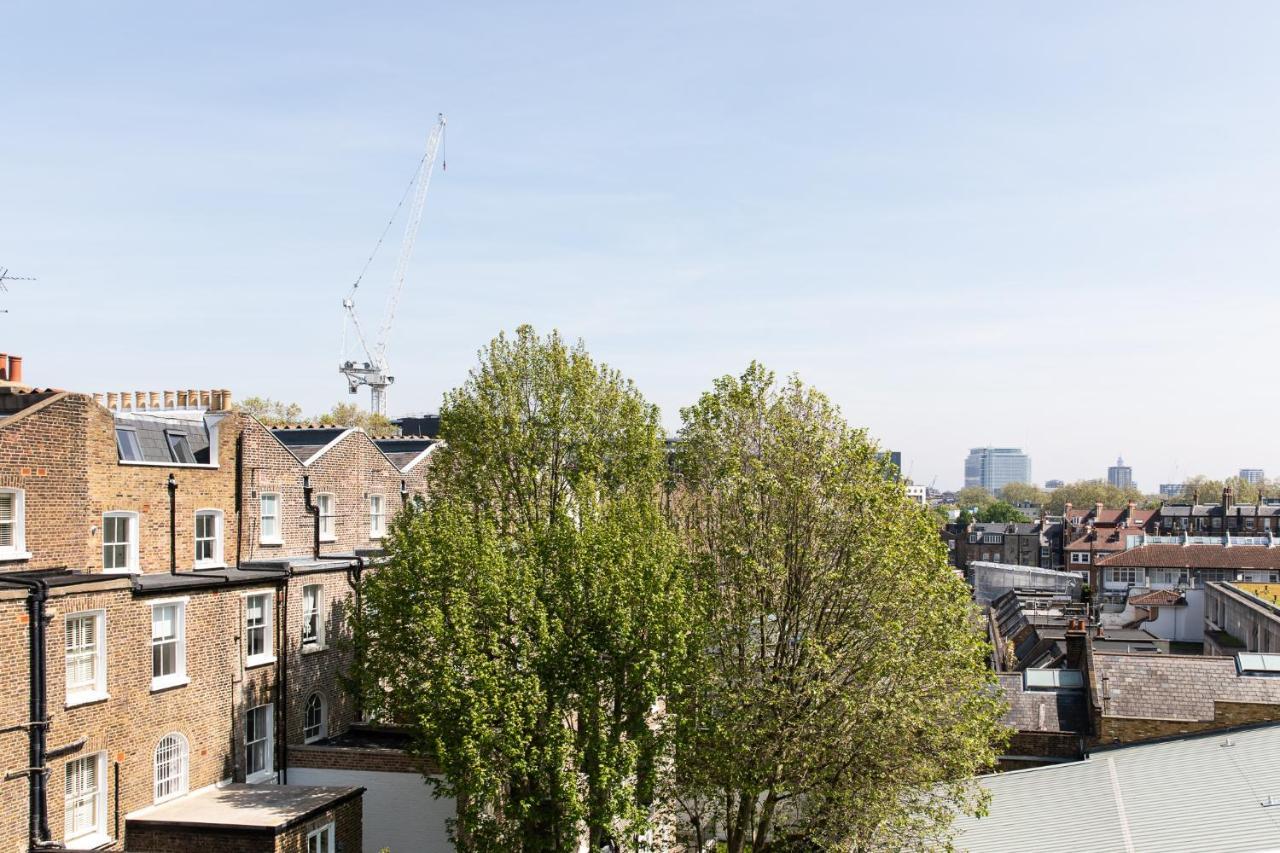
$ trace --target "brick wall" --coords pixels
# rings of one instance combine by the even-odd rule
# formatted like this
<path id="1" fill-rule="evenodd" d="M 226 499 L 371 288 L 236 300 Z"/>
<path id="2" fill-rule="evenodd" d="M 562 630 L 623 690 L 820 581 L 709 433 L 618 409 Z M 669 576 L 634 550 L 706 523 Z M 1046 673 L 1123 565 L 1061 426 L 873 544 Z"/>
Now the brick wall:
<path id="1" fill-rule="evenodd" d="M 402 750 L 337 746 L 290 746 L 290 766 L 310 768 L 414 774 L 419 775 L 439 775 L 440 769 L 434 763 L 423 761 Z"/>
<path id="2" fill-rule="evenodd" d="M 286 630 L 288 685 L 288 711 L 285 725 L 288 744 L 303 744 L 304 712 L 307 700 L 314 692 L 319 694 L 326 710 L 326 734 L 331 736 L 343 733 L 356 718 L 355 703 L 340 683 L 340 676 L 350 669 L 352 658 L 350 623 L 355 596 L 348 582 L 348 571 L 301 572 L 290 578 L 288 585 L 288 610 Z M 322 605 L 323 645 L 304 648 L 302 644 L 303 610 L 303 589 L 316 584 L 323 589 Z"/>
<path id="3" fill-rule="evenodd" d="M 362 797 L 355 797 L 322 816 L 308 820 L 290 829 L 278 836 L 275 850 L 279 853 L 306 853 L 305 842 L 308 833 L 324 826 L 330 822 L 334 822 L 336 850 L 340 853 L 361 853 L 363 828 L 362 821 Z"/>
<path id="4" fill-rule="evenodd" d="M 1018 731 L 1012 734 L 1008 747 L 1003 751 L 1008 755 L 1019 756 L 1038 756 L 1071 759 L 1081 758 L 1082 739 L 1080 735 L 1067 732 Z"/>
<path id="5" fill-rule="evenodd" d="M 1106 745 L 1130 743 L 1166 737 L 1184 735 L 1256 723 L 1271 722 L 1280 722 L 1280 706 L 1263 704 L 1215 701 L 1214 719 L 1200 721 L 1139 719 L 1102 716 L 1099 726 L 1099 736 L 1090 740 L 1091 745 Z"/>
<path id="6" fill-rule="evenodd" d="M 336 849 L 340 853 L 362 853 L 362 799 L 357 796 L 322 814 L 289 827 L 278 833 L 270 828 L 253 832 L 244 828 L 228 829 L 183 827 L 176 825 L 140 825 L 130 828 L 129 853 L 306 853 L 306 840 L 309 833 L 333 823 Z"/>

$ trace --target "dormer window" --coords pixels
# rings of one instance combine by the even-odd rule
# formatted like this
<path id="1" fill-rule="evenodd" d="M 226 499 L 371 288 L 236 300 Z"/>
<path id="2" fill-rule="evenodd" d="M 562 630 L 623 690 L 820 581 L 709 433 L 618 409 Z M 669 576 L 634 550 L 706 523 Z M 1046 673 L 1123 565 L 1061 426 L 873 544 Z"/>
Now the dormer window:
<path id="1" fill-rule="evenodd" d="M 122 461 L 141 461 L 143 457 L 136 431 L 132 429 L 116 428 L 116 436 L 119 456 Z"/>
<path id="2" fill-rule="evenodd" d="M 186 435 L 180 432 L 166 431 L 165 433 L 171 457 L 174 462 L 181 464 L 195 464 L 196 461 L 191 449 Z"/>

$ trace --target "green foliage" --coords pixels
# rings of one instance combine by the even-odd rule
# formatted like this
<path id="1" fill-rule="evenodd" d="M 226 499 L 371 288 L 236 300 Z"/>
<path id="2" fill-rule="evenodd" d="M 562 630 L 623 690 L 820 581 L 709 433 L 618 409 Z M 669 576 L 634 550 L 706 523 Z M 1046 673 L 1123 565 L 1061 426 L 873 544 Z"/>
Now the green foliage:
<path id="1" fill-rule="evenodd" d="M 359 427 L 372 436 L 385 436 L 397 434 L 397 428 L 386 416 L 362 410 L 358 405 L 350 403 L 341 403 L 336 405 L 328 412 L 313 419 L 318 424 L 348 427 Z"/>
<path id="2" fill-rule="evenodd" d="M 956 505 L 965 508 L 976 508 L 981 509 L 995 502 L 996 498 L 987 490 L 979 486 L 968 486 L 958 492 L 956 498 Z"/>
<path id="3" fill-rule="evenodd" d="M 961 509 L 957 519 L 957 524 L 962 527 L 965 527 L 974 520 L 973 514 L 971 513 L 969 509 Z"/>
<path id="4" fill-rule="evenodd" d="M 1120 489 L 1100 479 L 1073 482 L 1058 488 L 1049 493 L 1046 508 L 1050 513 L 1059 514 L 1063 512 L 1066 503 L 1070 502 L 1075 508 L 1089 510 L 1098 502 L 1102 502 L 1107 508 L 1117 509 L 1125 507 L 1130 499 L 1141 503 L 1145 498 L 1136 487 Z"/>
<path id="5" fill-rule="evenodd" d="M 464 386 L 448 394 L 440 416 L 444 443 L 434 456 L 426 504 L 412 506 L 392 525 L 386 544 L 390 562 L 367 582 L 365 694 L 378 715 L 410 724 L 420 750 L 444 770 L 435 792 L 458 799 L 458 816 L 451 829 L 459 850 L 535 851 L 575 849 L 585 836 L 596 850 L 607 839 L 626 846 L 646 825 L 668 734 L 653 710 L 672 691 L 676 663 L 685 660 L 691 610 L 685 563 L 659 505 L 668 471 L 658 412 L 620 374 L 593 363 L 583 348 L 521 326 L 513 339 L 501 335 L 488 345 Z"/>
<path id="6" fill-rule="evenodd" d="M 976 518 L 979 522 L 999 523 L 1018 522 L 1024 522 L 1029 520 L 1023 512 L 1009 503 L 1002 501 L 997 501 L 980 510 Z"/>
<path id="7" fill-rule="evenodd" d="M 301 407 L 295 403 L 286 403 L 268 398 L 254 396 L 244 399 L 235 405 L 238 410 L 254 417 L 268 427 L 291 425 L 301 422 Z"/>
<path id="8" fill-rule="evenodd" d="M 1048 493 L 1033 484 L 1021 483 L 1009 483 L 1000 490 L 1000 499 L 1012 505 L 1030 505 L 1038 508 L 1044 506 L 1048 500 Z"/>
<path id="9" fill-rule="evenodd" d="M 800 847 L 934 849 L 944 845 L 952 810 L 982 807 L 970 775 L 992 766 L 1002 737 L 1000 701 L 968 590 L 949 570 L 943 545 L 928 513 L 913 508 L 898 485 L 884 480 L 874 446 L 861 431 L 851 429 L 825 397 L 794 379 L 779 386 L 765 368 L 753 363 L 741 378 L 723 377 L 684 414 L 672 511 L 694 560 L 702 629 L 688 682 L 668 703 L 680 736 L 676 737 L 676 801 L 703 828 L 717 824 L 726 834 L 729 852 Z"/>

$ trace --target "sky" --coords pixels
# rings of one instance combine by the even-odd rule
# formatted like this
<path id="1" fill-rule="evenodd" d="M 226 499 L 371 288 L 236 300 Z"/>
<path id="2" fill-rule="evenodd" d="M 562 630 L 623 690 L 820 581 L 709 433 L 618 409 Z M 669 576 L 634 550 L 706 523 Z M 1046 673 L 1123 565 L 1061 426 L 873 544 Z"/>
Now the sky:
<path id="1" fill-rule="evenodd" d="M 1035 480 L 1101 477 L 1122 453 L 1140 487 L 1257 466 L 1280 475 L 1275 429 L 1280 402 L 1270 383 L 1280 305 L 1280 110 L 1279 6 L 1271 3 L 383 3 L 59 4 L 10 1 L 0 11 L 0 267 L 36 278 L 0 294 L 0 350 L 23 355 L 28 382 L 85 391 L 213 387 L 296 402 L 314 413 L 350 399 L 337 369 L 343 329 L 342 301 L 411 176 L 437 112 L 448 114 L 447 170 L 436 173 L 389 345 L 391 415 L 437 410 L 443 392 L 462 383 L 486 341 L 523 323 L 583 340 L 594 356 L 632 377 L 675 431 L 680 413 L 719 375 L 742 372 L 753 359 L 819 387 L 883 446 L 902 451 L 906 473 L 919 483 L 959 487 L 970 446 L 1020 446 L 1032 456 Z M 361 286 L 356 305 L 366 327 L 378 327 L 399 245 L 398 223 Z"/>

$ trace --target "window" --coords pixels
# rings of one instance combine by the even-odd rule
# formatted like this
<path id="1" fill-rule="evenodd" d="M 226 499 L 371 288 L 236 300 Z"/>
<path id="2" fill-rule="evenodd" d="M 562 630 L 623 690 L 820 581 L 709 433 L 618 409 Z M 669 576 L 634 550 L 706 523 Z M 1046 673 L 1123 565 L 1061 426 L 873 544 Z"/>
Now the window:
<path id="1" fill-rule="evenodd" d="M 158 803 L 186 793 L 188 789 L 188 741 L 181 733 L 171 733 L 162 738 L 156 748 L 154 755 L 154 801 Z"/>
<path id="2" fill-rule="evenodd" d="M 319 515 L 319 533 L 321 541 L 331 541 L 335 539 L 335 532 L 334 499 L 332 494 L 319 494 L 315 500 Z"/>
<path id="3" fill-rule="evenodd" d="M 69 841 L 83 838 L 87 836 L 105 834 L 105 818 L 104 753 L 99 753 L 68 761 L 65 768 L 65 840 Z"/>
<path id="4" fill-rule="evenodd" d="M 224 563 L 223 555 L 222 512 L 218 510 L 199 510 L 195 516 L 195 568 L 223 567 Z"/>
<path id="5" fill-rule="evenodd" d="M 245 597 L 245 640 L 246 666 L 256 666 L 274 661 L 272 638 L 272 612 L 273 594 L 269 593 L 250 594 Z"/>
<path id="6" fill-rule="evenodd" d="M 106 698 L 105 615 L 105 611 L 94 611 L 67 615 L 65 620 L 66 700 L 69 705 Z"/>
<path id="7" fill-rule="evenodd" d="M 280 518 L 279 495 L 275 493 L 263 493 L 260 497 L 260 542 L 267 544 L 280 544 L 282 540 Z"/>
<path id="8" fill-rule="evenodd" d="M 1142 584 L 1145 578 L 1145 570 L 1140 568 L 1128 567 L 1106 568 L 1105 581 L 1108 583 L 1120 583 L 1132 585 L 1138 585 Z"/>
<path id="9" fill-rule="evenodd" d="M 191 450 L 186 434 L 166 430 L 165 434 L 171 457 L 175 463 L 184 464 L 194 464 L 196 460 Z"/>
<path id="10" fill-rule="evenodd" d="M 319 585 L 308 585 L 303 588 L 303 605 L 302 640 L 303 647 L 321 648 L 324 642 L 322 618 L 323 598 L 323 587 Z"/>
<path id="11" fill-rule="evenodd" d="M 306 848 L 305 853 L 335 853 L 335 822 L 329 822 L 323 826 L 308 833 L 306 840 Z"/>
<path id="12" fill-rule="evenodd" d="M 137 514 L 132 512 L 106 512 L 103 518 L 103 569 L 108 572 L 134 572 L 138 570 Z"/>
<path id="13" fill-rule="evenodd" d="M 269 704 L 250 709 L 246 715 L 245 742 L 246 752 L 246 781 L 253 782 L 265 781 L 273 775 L 273 752 L 272 715 L 273 705 Z"/>
<path id="14" fill-rule="evenodd" d="M 369 500 L 370 522 L 370 538 L 381 538 L 385 533 L 385 521 L 383 496 L 379 495 L 370 495 Z"/>
<path id="15" fill-rule="evenodd" d="M 9 559 L 25 559 L 31 556 L 25 549 L 25 504 L 24 491 L 19 489 L 0 489 L 0 560 Z"/>
<path id="16" fill-rule="evenodd" d="M 1090 552 L 1071 552 L 1071 563 L 1080 564 L 1088 564 L 1090 561 Z"/>
<path id="17" fill-rule="evenodd" d="M 1003 538 L 1000 534 L 990 533 L 985 533 L 983 536 L 983 540 L 984 544 L 1000 544 Z"/>
<path id="18" fill-rule="evenodd" d="M 126 428 L 116 428 L 115 432 L 118 446 L 119 459 L 123 461 L 142 461 L 143 457 L 135 430 Z"/>
<path id="19" fill-rule="evenodd" d="M 304 724 L 303 729 L 304 743 L 310 743 L 325 737 L 327 732 L 326 707 L 323 699 L 319 693 L 313 693 L 308 697 L 304 713 Z"/>
<path id="20" fill-rule="evenodd" d="M 152 652 L 153 672 L 152 689 L 156 690 L 188 683 L 185 668 L 185 602 L 163 602 L 152 605 Z"/>

